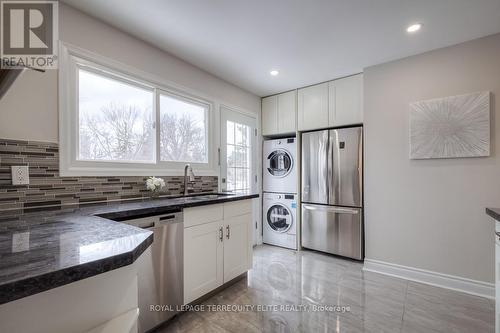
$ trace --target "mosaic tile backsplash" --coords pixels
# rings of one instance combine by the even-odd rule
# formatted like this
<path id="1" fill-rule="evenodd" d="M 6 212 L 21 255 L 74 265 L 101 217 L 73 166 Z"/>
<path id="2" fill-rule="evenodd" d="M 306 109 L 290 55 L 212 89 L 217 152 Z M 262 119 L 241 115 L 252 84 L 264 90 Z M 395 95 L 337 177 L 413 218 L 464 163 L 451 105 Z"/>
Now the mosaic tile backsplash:
<path id="1" fill-rule="evenodd" d="M 59 177 L 59 153 L 58 144 L 54 143 L 0 139 L 0 210 L 11 209 L 23 209 L 23 210 L 71 204 L 78 204 L 116 200 L 133 199 L 139 199 L 150 195 L 144 185 L 145 177 L 125 177 L 121 176 L 115 177 Z M 196 177 L 194 182 L 189 185 L 189 193 L 208 192 L 215 192 L 218 188 L 218 178 L 214 176 Z M 29 165 L 30 185 L 20 186 L 13 186 L 11 180 L 11 169 L 13 165 Z M 166 195 L 180 195 L 184 192 L 183 177 L 162 177 L 167 184 L 162 193 Z"/>

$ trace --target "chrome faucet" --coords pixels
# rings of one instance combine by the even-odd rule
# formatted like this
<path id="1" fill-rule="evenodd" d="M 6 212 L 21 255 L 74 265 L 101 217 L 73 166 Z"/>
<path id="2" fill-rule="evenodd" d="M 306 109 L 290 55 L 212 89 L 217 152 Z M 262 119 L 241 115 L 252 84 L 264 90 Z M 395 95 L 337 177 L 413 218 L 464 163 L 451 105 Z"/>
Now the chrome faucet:
<path id="1" fill-rule="evenodd" d="M 191 164 L 186 164 L 184 170 L 184 196 L 188 195 L 188 172 L 189 174 L 189 182 L 194 182 L 195 180 L 195 176 L 190 165 Z"/>

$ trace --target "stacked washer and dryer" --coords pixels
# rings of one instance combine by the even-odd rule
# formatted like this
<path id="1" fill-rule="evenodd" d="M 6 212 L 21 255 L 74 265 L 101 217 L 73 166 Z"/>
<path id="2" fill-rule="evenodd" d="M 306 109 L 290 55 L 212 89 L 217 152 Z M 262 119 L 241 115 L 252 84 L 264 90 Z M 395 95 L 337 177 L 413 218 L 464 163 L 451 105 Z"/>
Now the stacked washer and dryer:
<path id="1" fill-rule="evenodd" d="M 297 177 L 296 164 L 297 149 L 296 138 L 283 138 L 264 141 L 263 152 L 263 243 L 279 246 L 296 250 L 297 246 Z"/>

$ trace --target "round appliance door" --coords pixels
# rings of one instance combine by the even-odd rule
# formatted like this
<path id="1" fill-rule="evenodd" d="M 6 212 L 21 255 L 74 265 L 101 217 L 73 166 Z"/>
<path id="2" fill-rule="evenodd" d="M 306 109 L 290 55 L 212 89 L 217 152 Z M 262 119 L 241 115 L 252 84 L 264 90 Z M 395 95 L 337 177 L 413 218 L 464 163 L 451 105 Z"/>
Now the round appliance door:
<path id="1" fill-rule="evenodd" d="M 293 221 L 292 215 L 289 209 L 285 206 L 281 204 L 273 204 L 267 211 L 267 222 L 271 229 L 276 232 L 282 233 L 287 232 L 291 228 Z"/>
<path id="2" fill-rule="evenodd" d="M 281 149 L 277 149 L 267 156 L 267 169 L 268 173 L 274 177 L 284 177 L 288 175 L 291 171 L 293 166 L 293 160 L 291 155 L 285 150 Z"/>

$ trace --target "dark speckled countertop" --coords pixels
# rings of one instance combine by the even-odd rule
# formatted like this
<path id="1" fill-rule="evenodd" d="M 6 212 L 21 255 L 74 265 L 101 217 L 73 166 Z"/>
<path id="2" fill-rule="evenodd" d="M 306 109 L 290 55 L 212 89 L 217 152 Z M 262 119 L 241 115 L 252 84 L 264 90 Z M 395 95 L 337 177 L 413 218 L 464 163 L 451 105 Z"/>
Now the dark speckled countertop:
<path id="1" fill-rule="evenodd" d="M 486 208 L 486 214 L 495 219 L 496 220 L 500 221 L 500 209 L 498 208 Z"/>
<path id="2" fill-rule="evenodd" d="M 56 210 L 44 210 L 30 213 L 11 211 L 0 211 L 0 304 L 2 304 L 132 264 L 149 246 L 154 241 L 152 232 L 114 221 L 167 213 L 185 208 L 255 198 L 259 195 L 242 193 L 221 196 L 209 195 L 175 198 L 166 198 L 129 202 L 118 202 L 72 208 L 60 208 Z"/>
<path id="3" fill-rule="evenodd" d="M 498 208 L 486 208 L 486 214 L 488 215 L 497 221 L 500 221 L 500 209 Z M 496 231 L 495 233 L 499 238 L 500 236 L 500 232 Z"/>

